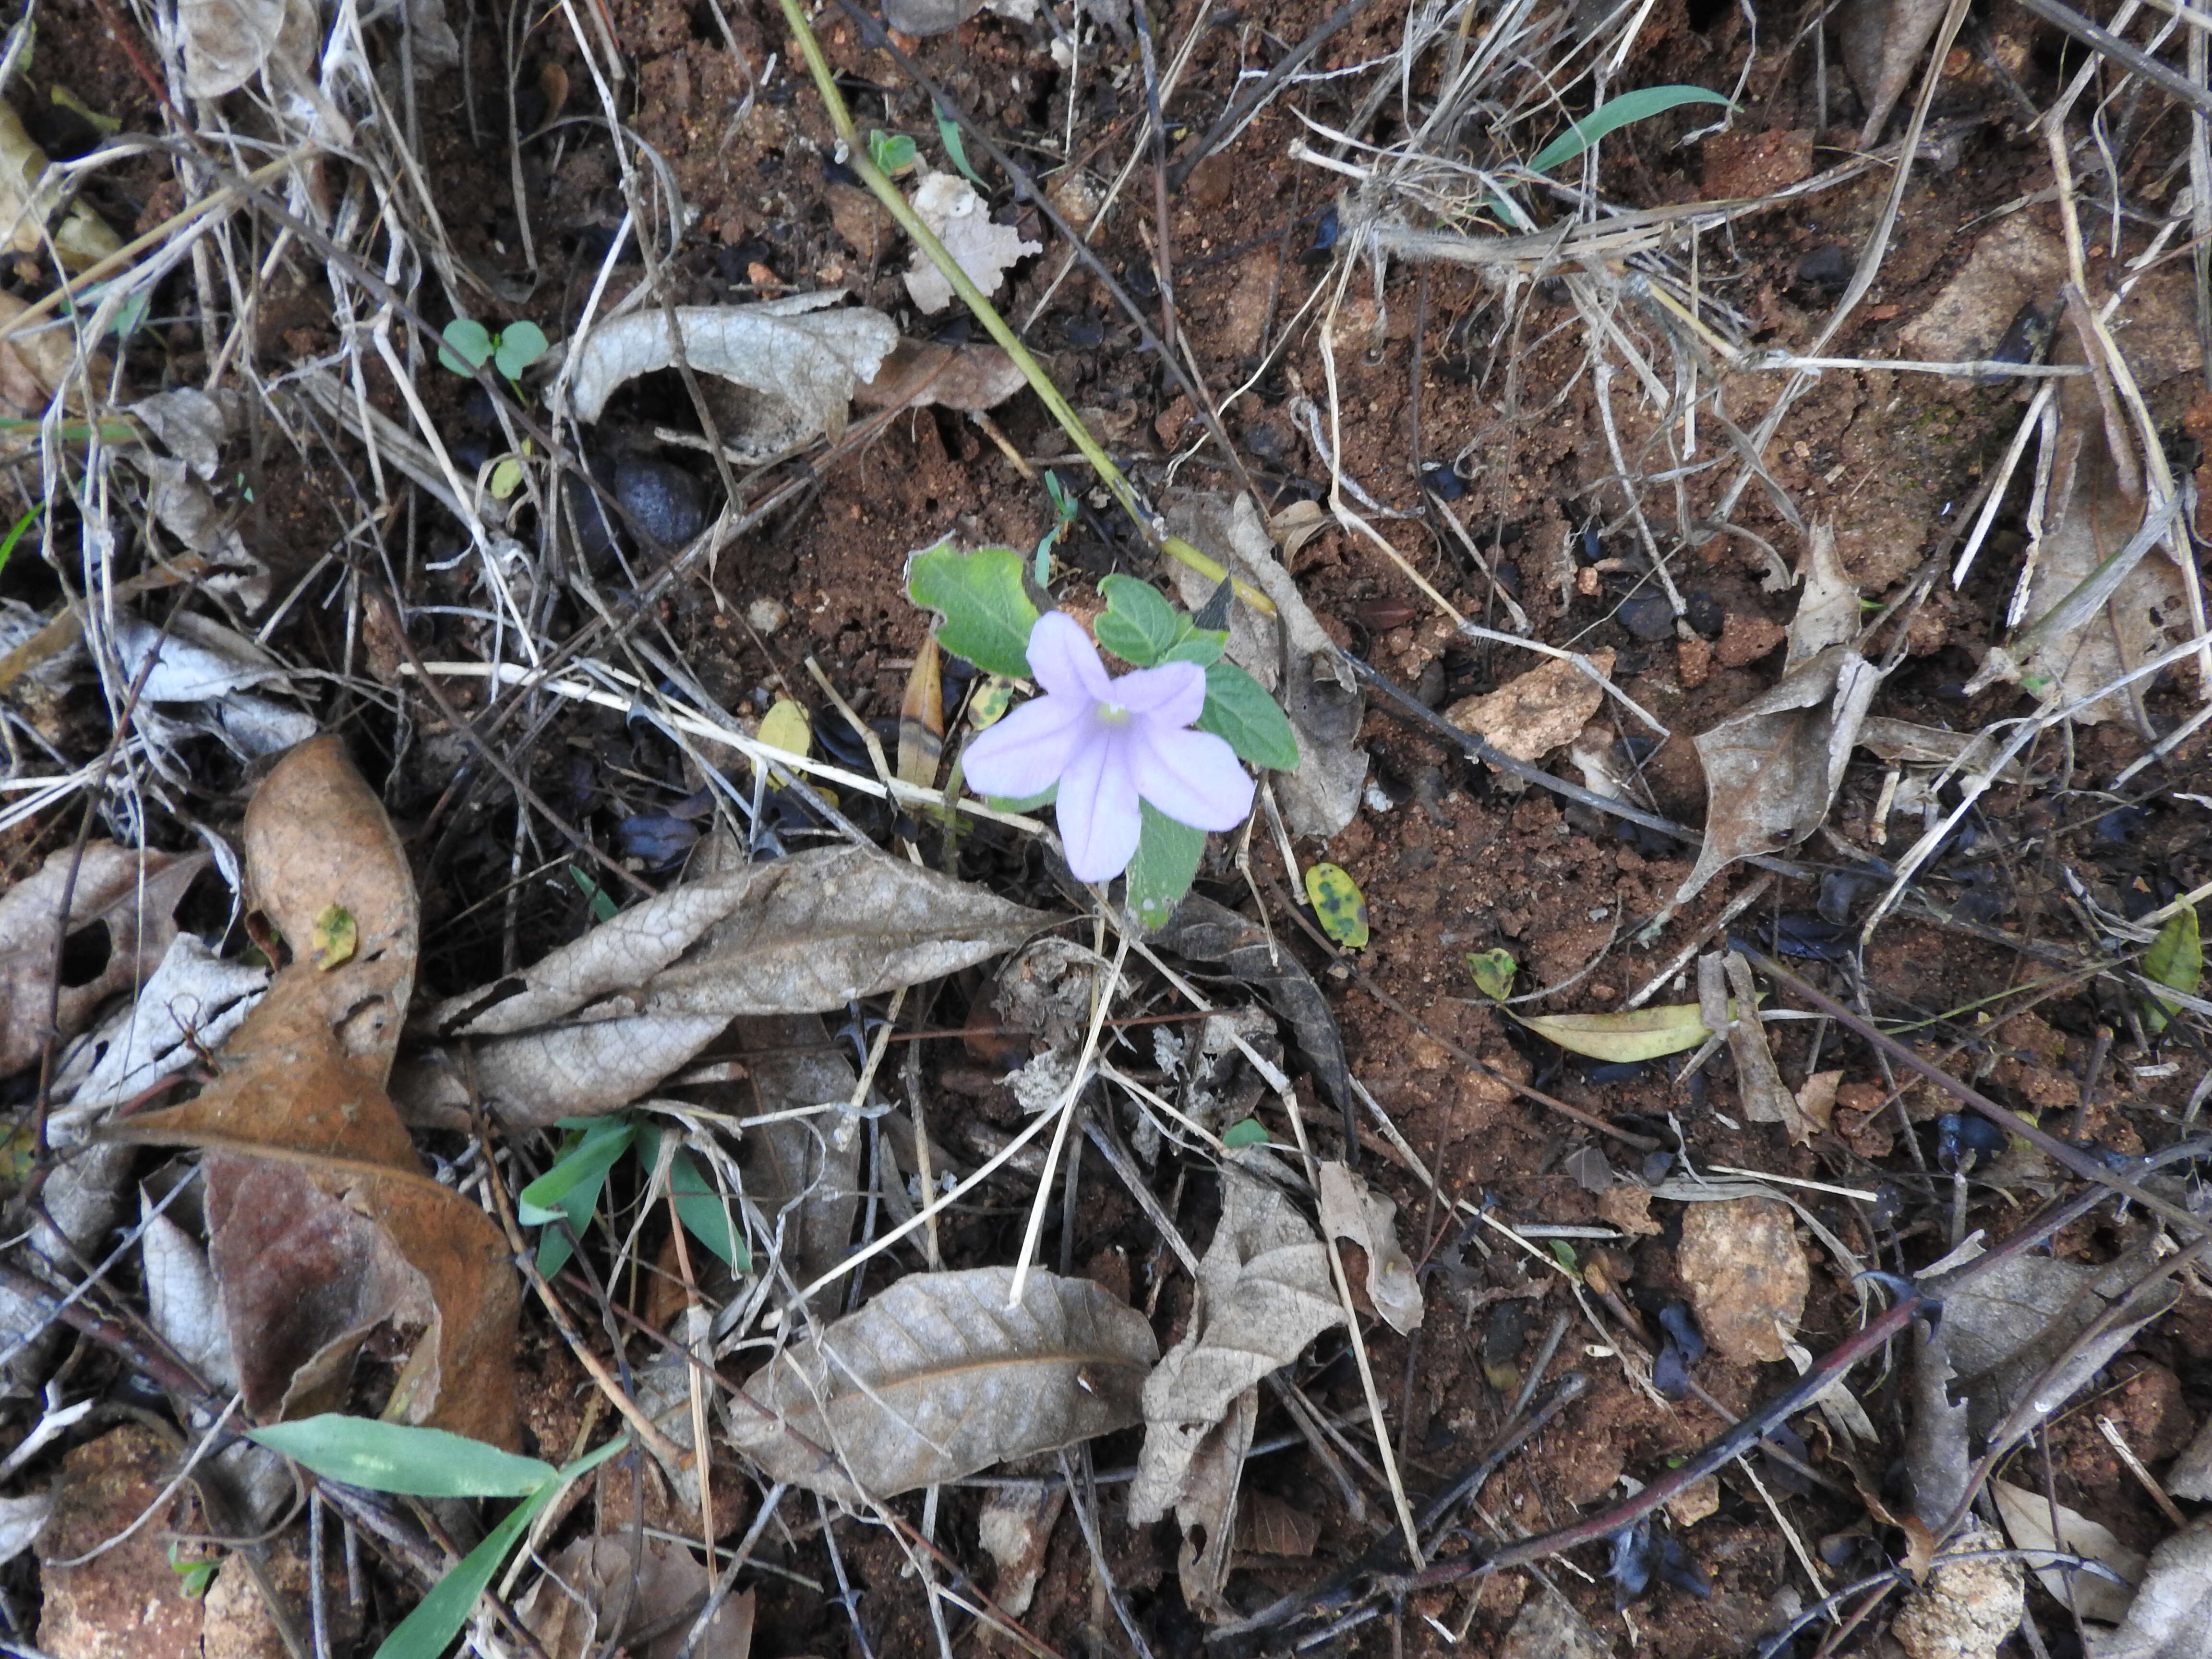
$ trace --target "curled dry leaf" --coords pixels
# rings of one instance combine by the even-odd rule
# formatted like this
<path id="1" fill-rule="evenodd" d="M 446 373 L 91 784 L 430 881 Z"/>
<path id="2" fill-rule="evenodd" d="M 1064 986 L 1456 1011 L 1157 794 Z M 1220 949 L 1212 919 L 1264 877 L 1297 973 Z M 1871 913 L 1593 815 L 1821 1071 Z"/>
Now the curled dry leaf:
<path id="1" fill-rule="evenodd" d="M 1837 558 L 1832 527 L 1823 525 L 1812 531 L 1801 574 L 1804 585 L 1780 684 L 1693 739 L 1708 793 L 1705 837 L 1696 865 L 1674 896 L 1676 906 L 1688 902 L 1723 868 L 1738 860 L 1790 846 L 1811 834 L 1825 819 L 1881 675 L 1852 645 L 1857 629 L 1856 590 Z"/>
<path id="2" fill-rule="evenodd" d="M 1495 749 L 1523 762 L 1536 763 L 1554 750 L 1573 741 L 1599 709 L 1606 696 L 1600 684 L 1577 663 L 1548 657 L 1538 666 L 1487 694 L 1463 699 L 1445 710 L 1445 718 L 1457 728 L 1478 735 Z M 1600 675 L 1609 679 L 1616 654 L 1609 647 L 1589 654 L 1589 661 Z"/>
<path id="3" fill-rule="evenodd" d="M 1277 558 L 1260 514 L 1249 497 L 1238 497 L 1233 506 L 1218 495 L 1191 495 L 1168 506 L 1170 532 L 1188 540 L 1267 595 L 1279 612 L 1273 619 L 1241 603 L 1231 605 L 1226 658 L 1251 674 L 1280 702 L 1297 733 L 1301 760 L 1296 771 L 1272 777 L 1287 825 L 1294 835 L 1328 837 L 1341 831 L 1358 809 L 1369 757 L 1356 741 L 1365 707 L 1364 690 L 1337 654 L 1335 645 L 1306 604 L 1288 569 Z M 1178 561 L 1164 565 L 1185 605 L 1196 612 L 1208 601 L 1216 585 Z"/>
<path id="4" fill-rule="evenodd" d="M 2143 1325 L 2171 1308 L 2179 1292 L 2169 1279 L 2142 1283 L 2155 1260 L 2148 1246 L 2140 1246 L 2101 1267 L 2045 1257 L 2022 1256 L 2006 1260 L 1946 1298 L 1942 1325 L 1974 1433 L 1986 1438 L 2011 1419 L 2008 1445 L 2045 1419 L 2112 1358 Z M 2094 1322 L 2098 1334 L 2083 1340 Z"/>
<path id="5" fill-rule="evenodd" d="M 733 1018 L 839 1011 L 853 1000 L 953 973 L 1012 948 L 1051 919 L 970 885 L 867 849 L 836 848 L 736 868 L 676 888 L 626 910 L 524 971 L 439 1005 L 425 1024 L 439 1038 L 475 1037 L 481 1087 L 512 1122 L 541 1127 L 560 1116 L 624 1105 L 683 1065 Z M 411 1074 L 402 1088 L 414 1109 L 437 1104 L 439 1097 Z"/>
<path id="6" fill-rule="evenodd" d="M 789 1272 L 799 1283 L 811 1283 L 834 1265 L 848 1248 L 858 1205 L 864 1120 L 842 1110 L 805 1116 L 777 1116 L 797 1109 L 851 1100 L 858 1079 L 842 1046 L 833 1045 L 821 1018 L 809 1014 L 738 1019 L 730 1028 L 749 1078 L 728 1089 L 735 1115 L 772 1120 L 745 1124 L 738 1155 L 748 1198 L 758 1207 Z"/>
<path id="7" fill-rule="evenodd" d="M 855 386 L 854 399 L 862 408 L 897 409 L 935 404 L 963 412 L 980 412 L 992 409 L 1024 389 L 1027 383 L 1024 374 L 1001 348 L 991 343 L 951 345 L 935 341 L 901 340 L 872 377 Z"/>
<path id="8" fill-rule="evenodd" d="M 748 1379 L 727 1408 L 732 1441 L 770 1476 L 848 1503 L 884 1498 L 1129 1426 L 1139 1421 L 1138 1395 L 1158 1352 L 1144 1317 L 1093 1282 L 1031 1272 L 1020 1304 L 1009 1307 L 1012 1268 L 912 1273 L 819 1334 L 795 1344 Z"/>
<path id="9" fill-rule="evenodd" d="M 2088 1659 L 2206 1659 L 2212 1655 L 2212 1519 L 2202 1518 L 2167 1539 L 2153 1552 L 2142 1583 L 2120 1628 L 2110 1633 L 2092 1632 L 2087 1645 Z"/>
<path id="10" fill-rule="evenodd" d="M 1331 1237 L 1349 1238 L 1367 1255 L 1366 1290 L 1377 1312 L 1401 1335 L 1421 1327 L 1424 1308 L 1418 1277 L 1395 1233 L 1395 1202 L 1370 1190 L 1364 1178 L 1340 1161 L 1330 1160 L 1320 1165 L 1319 1214 L 1323 1231 Z"/>
<path id="11" fill-rule="evenodd" d="M 914 210 L 963 271 L 986 295 L 997 292 L 1007 270 L 1027 255 L 1042 252 L 1042 244 L 1025 240 L 1016 228 L 993 222 L 988 204 L 966 180 L 954 174 L 930 172 L 918 183 L 912 198 Z M 919 246 L 914 252 L 905 282 L 911 299 L 926 315 L 946 309 L 955 297 L 952 286 Z"/>
<path id="12" fill-rule="evenodd" d="M 1755 1197 L 1694 1205 L 1685 1212 L 1679 1266 L 1701 1329 L 1722 1356 L 1739 1363 L 1775 1361 L 1785 1358 L 1789 1338 L 1796 1329 L 1809 1288 L 1809 1267 L 1786 1205 Z"/>
<path id="13" fill-rule="evenodd" d="M 38 1060 L 50 1022 L 64 1038 L 82 1030 L 107 997 L 138 988 L 158 968 L 179 933 L 173 914 L 192 881 L 210 862 L 206 853 L 180 855 L 133 851 L 104 840 L 88 842 L 80 857 L 68 847 L 52 854 L 39 872 L 0 896 L 0 1074 L 15 1072 Z"/>
<path id="14" fill-rule="evenodd" d="M 1224 1595 L 1236 1534 L 1243 1470 L 1255 1436 L 1258 1410 L 1257 1385 L 1245 1389 L 1197 1446 L 1176 1505 L 1176 1519 L 1182 1533 L 1178 1555 L 1178 1571 L 1186 1604 L 1208 1623 L 1219 1623 L 1237 1616 Z"/>
<path id="15" fill-rule="evenodd" d="M 51 252 L 65 270 L 79 271 L 119 251 L 120 240 L 105 222 L 82 203 L 69 206 L 55 222 L 67 187 L 64 180 L 52 172 L 49 158 L 29 136 L 12 106 L 0 101 L 0 227 L 5 227 L 7 249 L 43 258 Z"/>
<path id="16" fill-rule="evenodd" d="M 1223 1170 L 1224 1209 L 1199 1275 L 1203 1300 L 1186 1335 L 1163 1359 L 1143 1389 L 1143 1415 L 1147 1431 L 1129 1501 L 1133 1525 L 1156 1521 L 1188 1491 L 1194 1458 L 1210 1431 L 1226 1416 L 1239 1396 L 1272 1371 L 1295 1360 L 1313 1337 L 1342 1322 L 1345 1314 L 1331 1285 L 1327 1251 L 1309 1224 L 1280 1191 L 1229 1164 Z"/>
<path id="17" fill-rule="evenodd" d="M 1698 963 L 1700 1022 L 1714 1029 L 1724 1030 L 1736 1070 L 1740 1102 L 1746 1118 L 1752 1122 L 1783 1124 L 1793 1144 L 1805 1145 L 1811 1133 L 1793 1096 L 1784 1085 L 1757 1012 L 1758 995 L 1747 961 L 1739 951 L 1705 953 Z M 1735 1011 L 1747 1011 L 1740 1018 Z"/>
<path id="18" fill-rule="evenodd" d="M 1945 12 L 1945 0 L 1853 0 L 1841 21 L 1841 40 L 1846 65 L 1868 112 L 1858 143 L 1862 148 L 1871 147 L 1879 137 Z"/>
<path id="19" fill-rule="evenodd" d="M 426 1176 L 383 1087 L 413 981 L 418 934 L 416 896 L 395 831 L 335 738 L 303 744 L 276 766 L 250 805 L 242 837 L 251 894 L 296 954 L 217 1056 L 218 1077 L 195 1101 L 112 1125 L 109 1139 L 203 1148 L 210 1261 L 248 1408 L 264 1421 L 340 1407 L 361 1346 L 380 1332 L 413 1339 L 388 1411 L 395 1419 L 514 1446 L 517 1430 L 512 1356 L 519 1297 L 504 1237 L 476 1205 Z M 327 970 L 301 952 L 317 917 L 335 904 L 355 919 L 354 953 Z"/>
<path id="20" fill-rule="evenodd" d="M 753 395 L 756 401 L 742 426 L 724 428 L 725 441 L 749 459 L 763 459 L 820 435 L 840 438 L 856 385 L 874 377 L 898 340 L 896 327 L 881 312 L 858 308 L 825 309 L 842 295 L 834 290 L 742 307 L 698 307 L 641 310 L 598 325 L 573 349 L 570 397 L 579 419 L 596 422 L 616 388 L 636 376 L 670 368 L 677 362 L 678 335 L 684 357 L 693 369 L 727 380 Z"/>
<path id="21" fill-rule="evenodd" d="M 690 1629 L 714 1586 L 708 1571 L 678 1542 L 625 1532 L 575 1540 L 550 1559 L 546 1571 L 518 1605 L 516 1613 L 550 1659 L 585 1659 L 591 1654 L 625 1649 L 640 1659 L 678 1659 L 687 1652 L 705 1659 L 746 1659 L 751 1646 L 755 1597 L 750 1590 L 726 1598 L 695 1646 L 690 1645 Z M 656 1632 L 639 1644 L 631 1639 L 648 1631 Z"/>
<path id="22" fill-rule="evenodd" d="M 66 389 L 64 409 L 75 415 L 85 408 L 84 386 L 105 386 L 113 369 L 103 353 L 84 352 L 82 380 L 76 379 L 81 351 L 76 330 L 69 319 L 48 319 L 0 340 L 0 416 L 23 421 L 40 420 L 58 392 Z M 13 295 L 0 294 L 0 326 L 11 323 L 31 307 Z M 0 456 L 21 453 L 34 441 L 35 434 L 16 434 L 0 442 Z"/>

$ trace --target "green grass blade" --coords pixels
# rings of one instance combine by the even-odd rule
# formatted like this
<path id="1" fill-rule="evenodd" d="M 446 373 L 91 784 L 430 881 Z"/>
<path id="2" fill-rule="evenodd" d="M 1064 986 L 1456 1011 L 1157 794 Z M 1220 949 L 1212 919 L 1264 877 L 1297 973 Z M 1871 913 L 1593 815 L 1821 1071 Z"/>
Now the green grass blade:
<path id="1" fill-rule="evenodd" d="M 1568 131 L 1545 146 L 1528 164 L 1530 170 L 1540 173 L 1574 158 L 1619 128 L 1684 105 L 1698 103 L 1732 106 L 1732 100 L 1722 94 L 1696 86 L 1675 85 L 1638 89 L 1613 99 L 1570 125 Z"/>
<path id="2" fill-rule="evenodd" d="M 526 1496 L 555 1477 L 556 1471 L 548 1463 L 443 1431 L 388 1423 L 366 1418 L 327 1413 L 249 1431 L 247 1436 L 328 1479 L 374 1490 L 425 1497 Z"/>

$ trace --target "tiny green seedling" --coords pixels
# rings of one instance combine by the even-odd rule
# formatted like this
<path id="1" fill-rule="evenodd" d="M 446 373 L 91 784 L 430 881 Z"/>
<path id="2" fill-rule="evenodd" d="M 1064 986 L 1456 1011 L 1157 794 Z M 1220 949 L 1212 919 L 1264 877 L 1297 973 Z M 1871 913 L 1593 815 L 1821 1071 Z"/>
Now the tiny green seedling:
<path id="1" fill-rule="evenodd" d="M 27 509 L 0 540 L 0 571 L 3 571 L 19 541 L 45 510 L 45 502 L 39 502 Z"/>
<path id="2" fill-rule="evenodd" d="M 550 344 L 540 326 L 526 319 L 514 322 L 495 335 L 475 319 L 456 318 L 441 331 L 444 343 L 438 357 L 441 365 L 455 374 L 468 377 L 489 361 L 509 381 L 518 381 L 522 372 L 545 354 Z"/>
<path id="3" fill-rule="evenodd" d="M 168 1545 L 167 1558 L 169 1565 L 179 1576 L 181 1593 L 190 1600 L 200 1600 L 205 1596 L 219 1571 L 220 1562 L 214 1560 L 191 1560 L 180 1559 L 179 1543 L 173 1541 Z"/>
<path id="4" fill-rule="evenodd" d="M 886 133 L 880 130 L 872 130 L 868 136 L 869 159 L 878 170 L 887 176 L 895 177 L 911 170 L 918 161 L 918 147 L 912 138 L 904 135 Z"/>
<path id="5" fill-rule="evenodd" d="M 957 170 L 980 190 L 983 187 L 983 181 L 971 165 L 965 153 L 963 138 L 958 125 L 942 104 L 936 104 L 933 109 L 941 144 Z"/>
<path id="6" fill-rule="evenodd" d="M 552 1168 L 524 1188 L 518 1199 L 517 1218 L 522 1224 L 544 1227 L 537 1258 L 539 1274 L 550 1279 L 565 1267 L 573 1252 L 572 1237 L 580 1236 L 592 1219 L 611 1170 L 624 1153 L 635 1147 L 641 1166 L 648 1172 L 658 1164 L 659 1129 L 624 1115 L 561 1120 L 558 1126 L 570 1132 Z M 750 1272 L 750 1255 L 744 1240 L 735 1232 L 721 1195 L 708 1182 L 688 1153 L 679 1148 L 670 1155 L 669 1187 L 685 1231 L 738 1273 Z"/>

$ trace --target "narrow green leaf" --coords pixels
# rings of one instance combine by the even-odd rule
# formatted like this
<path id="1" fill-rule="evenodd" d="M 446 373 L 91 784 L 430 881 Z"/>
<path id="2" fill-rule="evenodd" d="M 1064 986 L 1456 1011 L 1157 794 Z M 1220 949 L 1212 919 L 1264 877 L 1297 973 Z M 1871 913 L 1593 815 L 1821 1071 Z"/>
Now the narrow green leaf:
<path id="1" fill-rule="evenodd" d="M 494 346 L 490 334 L 482 323 L 471 319 L 458 318 L 448 323 L 441 332 L 445 344 L 439 354 L 439 363 L 454 374 L 468 376 L 491 357 Z"/>
<path id="2" fill-rule="evenodd" d="M 1097 618 L 1093 628 L 1100 645 L 1141 669 L 1158 664 L 1182 635 L 1182 619 L 1159 592 L 1148 584 L 1130 576 L 1115 574 L 1105 577 L 1098 586 L 1109 608 Z"/>
<path id="3" fill-rule="evenodd" d="M 1528 164 L 1531 172 L 1544 173 L 1577 156 L 1620 127 L 1684 105 L 1696 103 L 1732 106 L 1732 100 L 1722 94 L 1695 86 L 1676 85 L 1637 89 L 1611 100 L 1570 125 L 1567 131 L 1542 148 Z"/>
<path id="4" fill-rule="evenodd" d="M 46 504 L 42 501 L 31 506 L 15 524 L 0 542 L 0 571 L 3 571 L 9 558 L 21 538 L 45 510 Z"/>
<path id="5" fill-rule="evenodd" d="M 1526 1017 L 1515 1016 L 1525 1027 L 1569 1051 L 1608 1063 L 1627 1063 L 1650 1060 L 1695 1048 L 1711 1035 L 1704 1025 L 1698 1004 L 1650 1007 L 1601 1013 Z M 1735 1002 L 1729 1002 L 1730 1018 L 1735 1018 Z"/>
<path id="6" fill-rule="evenodd" d="M 559 1273 L 574 1255 L 570 1234 L 580 1236 L 589 1225 L 612 1165 L 630 1146 L 635 1137 L 635 1125 L 618 1119 L 599 1119 L 577 1135 L 554 1166 L 523 1189 L 518 1199 L 517 1218 L 525 1224 L 548 1227 L 540 1238 L 536 1264 L 541 1275 L 550 1279 Z M 562 1219 L 568 1223 L 566 1231 L 552 1224 Z"/>
<path id="7" fill-rule="evenodd" d="M 1127 872 L 1125 902 L 1145 929 L 1153 929 L 1164 924 L 1192 885 L 1205 848 L 1206 832 L 1167 817 L 1146 801 L 1140 801 L 1140 838 Z"/>
<path id="8" fill-rule="evenodd" d="M 1267 1131 L 1257 1118 L 1247 1118 L 1231 1126 L 1224 1132 L 1221 1138 L 1224 1147 L 1233 1150 L 1265 1143 L 1268 1138 Z"/>
<path id="9" fill-rule="evenodd" d="M 736 1272 L 743 1273 L 751 1271 L 750 1254 L 744 1240 L 733 1229 L 727 1205 L 722 1195 L 707 1182 L 688 1154 L 678 1150 L 671 1159 L 670 1181 L 677 1212 L 687 1231 Z"/>
<path id="10" fill-rule="evenodd" d="M 939 631 L 939 643 L 945 649 L 993 673 L 1024 679 L 1030 674 L 1025 648 L 1039 614 L 1023 585 L 1024 561 L 1020 555 L 1006 548 L 985 548 L 963 555 L 946 543 L 911 556 L 906 568 L 908 592 L 915 605 L 936 611 L 944 619 Z"/>
<path id="11" fill-rule="evenodd" d="M 963 137 L 958 126 L 942 105 L 935 105 L 934 114 L 941 143 L 957 171 L 980 189 L 983 189 L 983 181 L 970 164 L 965 154 Z"/>
<path id="12" fill-rule="evenodd" d="M 499 336 L 494 354 L 495 368 L 510 380 L 519 379 L 523 371 L 545 354 L 550 343 L 541 327 L 526 319 L 509 325 Z"/>
<path id="13" fill-rule="evenodd" d="M 533 1492 L 557 1474 L 552 1465 L 448 1432 L 332 1413 L 248 1431 L 248 1437 L 299 1462 L 320 1475 L 353 1486 L 413 1496 L 453 1498 L 518 1496 Z"/>
<path id="14" fill-rule="evenodd" d="M 2165 922 L 2143 958 L 2143 974 L 2157 983 L 2189 996 L 2197 995 L 2203 979 L 2203 962 L 2199 920 L 2192 905 L 2184 904 Z M 2168 1023 L 2168 1012 L 2180 1006 L 2160 999 L 2160 1005 L 2146 1008 L 2146 1014 L 2152 1030 L 2163 1030 Z"/>
<path id="15" fill-rule="evenodd" d="M 1263 687 L 1244 670 L 1225 662 L 1216 662 L 1206 667 L 1207 696 L 1196 728 L 1223 737 L 1243 759 L 1271 769 L 1292 770 L 1298 765 L 1300 753 L 1296 733 L 1285 714 Z"/>
<path id="16" fill-rule="evenodd" d="M 568 870 L 586 898 L 595 922 L 602 923 L 612 920 L 618 912 L 617 905 L 603 889 L 578 866 L 570 864 Z"/>

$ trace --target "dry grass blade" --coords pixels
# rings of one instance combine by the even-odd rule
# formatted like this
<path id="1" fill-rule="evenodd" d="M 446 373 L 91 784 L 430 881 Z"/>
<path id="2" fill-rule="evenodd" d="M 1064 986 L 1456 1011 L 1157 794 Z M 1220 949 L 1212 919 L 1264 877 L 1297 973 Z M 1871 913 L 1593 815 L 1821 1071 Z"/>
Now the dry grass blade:
<path id="1" fill-rule="evenodd" d="M 987 1268 L 908 1275 L 817 1335 L 797 1343 L 747 1380 L 727 1414 L 737 1446 L 772 1477 L 855 1504 L 969 1474 L 996 1462 L 1071 1444 L 1139 1421 L 1138 1395 L 1158 1352 L 1146 1320 L 1093 1282 L 1031 1272 L 1021 1303 L 1008 1306 L 1012 1269 Z"/>

